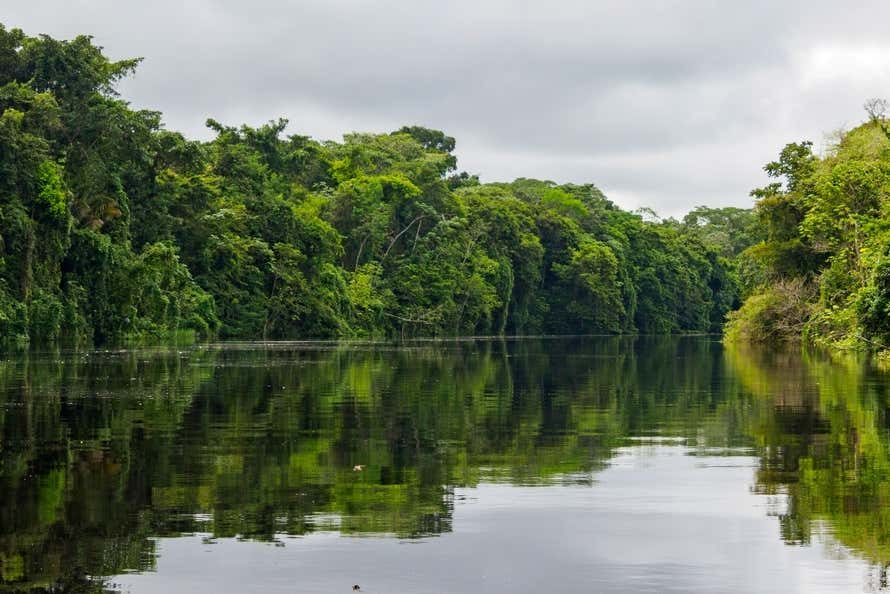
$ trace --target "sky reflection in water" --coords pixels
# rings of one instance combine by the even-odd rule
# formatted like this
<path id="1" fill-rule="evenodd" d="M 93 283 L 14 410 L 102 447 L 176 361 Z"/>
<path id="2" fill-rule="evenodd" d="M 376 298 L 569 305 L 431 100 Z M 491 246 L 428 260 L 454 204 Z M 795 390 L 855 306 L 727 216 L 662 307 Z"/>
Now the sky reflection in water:
<path id="1" fill-rule="evenodd" d="M 711 338 L 584 339 L 419 342 L 403 347 L 373 344 L 275 345 L 11 357 L 0 363 L 2 406 L 0 585 L 9 590 L 56 587 L 151 592 L 337 592 L 360 583 L 364 592 L 689 592 L 844 592 L 882 589 L 888 563 L 886 493 L 890 492 L 884 373 L 858 360 L 832 361 L 806 354 L 726 350 Z"/>

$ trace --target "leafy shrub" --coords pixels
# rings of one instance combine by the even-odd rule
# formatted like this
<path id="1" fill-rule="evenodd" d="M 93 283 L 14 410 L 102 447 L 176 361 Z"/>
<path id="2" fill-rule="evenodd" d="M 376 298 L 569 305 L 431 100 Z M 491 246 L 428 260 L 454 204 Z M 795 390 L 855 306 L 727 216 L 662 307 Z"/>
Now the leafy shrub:
<path id="1" fill-rule="evenodd" d="M 729 342 L 743 341 L 754 342 L 776 342 L 800 339 L 804 328 L 815 308 L 813 301 L 816 291 L 812 284 L 800 278 L 780 281 L 747 299 L 740 309 L 729 314 L 725 332 L 725 340 Z"/>

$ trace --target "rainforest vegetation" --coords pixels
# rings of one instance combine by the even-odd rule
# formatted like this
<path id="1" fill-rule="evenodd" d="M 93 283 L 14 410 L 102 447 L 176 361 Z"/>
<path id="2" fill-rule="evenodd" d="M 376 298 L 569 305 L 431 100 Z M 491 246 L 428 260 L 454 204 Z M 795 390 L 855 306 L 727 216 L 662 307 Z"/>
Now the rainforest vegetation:
<path id="1" fill-rule="evenodd" d="M 787 144 L 777 159 L 764 169 L 778 181 L 751 193 L 757 200 L 755 211 L 764 239 L 740 254 L 738 269 L 749 294 L 740 310 L 731 314 L 726 337 L 732 341 L 779 341 L 802 338 L 819 345 L 844 348 L 865 347 L 885 350 L 890 343 L 890 127 L 886 118 L 887 102 L 875 99 L 865 103 L 869 121 L 852 130 L 840 134 L 822 155 L 816 155 L 810 142 Z"/>
<path id="2" fill-rule="evenodd" d="M 890 142 L 885 101 L 868 102 L 868 122 L 843 134 L 820 155 L 809 142 L 789 143 L 765 169 L 777 182 L 753 191 L 755 209 L 697 207 L 680 221 L 618 209 L 594 184 L 565 184 L 522 178 L 509 183 L 480 183 L 478 176 L 458 170 L 454 137 L 416 125 L 377 134 L 350 133 L 337 143 L 286 133 L 287 120 L 275 120 L 257 128 L 206 120 L 214 138 L 197 142 L 164 127 L 159 112 L 133 109 L 115 90 L 117 82 L 135 72 L 140 60 L 111 61 L 85 35 L 66 42 L 0 26 L 0 337 L 7 343 L 66 341 L 99 344 L 131 339 L 371 337 L 453 335 L 720 332 L 729 313 L 728 341 L 775 341 L 804 338 L 823 345 L 884 347 L 890 343 Z"/>
<path id="3" fill-rule="evenodd" d="M 63 41 L 0 27 L 0 335 L 18 343 L 66 340 L 97 344 L 136 338 L 151 340 L 178 336 L 256 338 L 562 333 L 658 333 L 719 331 L 729 310 L 738 305 L 739 282 L 732 258 L 758 239 L 749 210 L 699 208 L 682 221 L 654 219 L 618 209 L 595 185 L 563 185 L 531 179 L 486 184 L 456 167 L 455 140 L 442 132 L 412 125 L 383 134 L 347 133 L 341 142 L 322 142 L 286 132 L 285 119 L 254 128 L 206 120 L 215 137 L 205 143 L 166 129 L 158 112 L 132 109 L 115 91 L 115 84 L 135 71 L 139 60 L 110 61 L 87 36 Z"/>

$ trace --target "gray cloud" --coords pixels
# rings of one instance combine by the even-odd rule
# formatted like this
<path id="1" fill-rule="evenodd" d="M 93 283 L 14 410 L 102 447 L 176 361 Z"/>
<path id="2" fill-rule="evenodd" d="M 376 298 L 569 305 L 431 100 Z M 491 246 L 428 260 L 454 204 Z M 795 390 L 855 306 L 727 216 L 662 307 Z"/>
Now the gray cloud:
<path id="1" fill-rule="evenodd" d="M 622 206 L 652 205 L 663 214 L 679 214 L 700 203 L 749 206 L 748 190 L 764 182 L 761 168 L 785 143 L 807 137 L 819 143 L 824 132 L 862 120 L 861 103 L 870 96 L 890 96 L 890 42 L 885 40 L 890 3 L 861 1 L 842 8 L 836 2 L 598 1 L 476 1 L 264 0 L 128 1 L 116 0 L 6 0 L 3 23 L 63 38 L 88 32 L 114 57 L 146 56 L 140 71 L 120 89 L 136 106 L 163 110 L 168 127 L 207 138 L 203 123 L 208 115 L 229 123 L 258 123 L 281 116 L 289 118 L 292 131 L 330 139 L 352 130 L 389 130 L 410 122 L 440 128 L 457 137 L 461 166 L 491 181 L 523 176 L 598 184 Z"/>

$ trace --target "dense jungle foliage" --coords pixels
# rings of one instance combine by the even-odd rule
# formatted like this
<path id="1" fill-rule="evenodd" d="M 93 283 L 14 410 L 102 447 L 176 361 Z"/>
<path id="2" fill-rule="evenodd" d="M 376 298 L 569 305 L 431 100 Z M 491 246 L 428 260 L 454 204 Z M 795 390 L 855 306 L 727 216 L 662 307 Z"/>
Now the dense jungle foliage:
<path id="1" fill-rule="evenodd" d="M 750 212 L 739 209 L 698 209 L 681 221 L 652 221 L 617 208 L 593 185 L 563 185 L 529 179 L 487 184 L 457 169 L 454 138 L 416 125 L 385 134 L 348 134 L 338 144 L 285 133 L 285 119 L 256 128 L 206 121 L 216 137 L 208 142 L 193 141 L 163 127 L 160 113 L 133 109 L 115 93 L 115 83 L 135 70 L 139 60 L 111 61 L 85 36 L 65 41 L 0 28 L 0 336 L 16 342 L 65 340 L 100 343 L 136 338 L 151 340 L 179 336 L 247 338 L 563 333 L 654 333 L 718 331 L 738 298 L 736 272 L 728 259 L 752 243 Z"/>
<path id="2" fill-rule="evenodd" d="M 788 144 L 777 159 L 765 167 L 767 173 L 779 181 L 751 193 L 758 199 L 755 211 L 766 238 L 741 254 L 739 266 L 741 280 L 750 293 L 741 309 L 731 315 L 726 337 L 731 340 L 771 341 L 803 338 L 828 347 L 864 347 L 886 349 L 890 342 L 890 128 L 885 116 L 887 102 L 873 99 L 865 105 L 870 120 L 857 128 L 838 135 L 837 141 L 821 156 L 814 153 L 811 142 Z"/>

